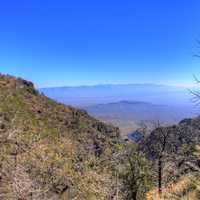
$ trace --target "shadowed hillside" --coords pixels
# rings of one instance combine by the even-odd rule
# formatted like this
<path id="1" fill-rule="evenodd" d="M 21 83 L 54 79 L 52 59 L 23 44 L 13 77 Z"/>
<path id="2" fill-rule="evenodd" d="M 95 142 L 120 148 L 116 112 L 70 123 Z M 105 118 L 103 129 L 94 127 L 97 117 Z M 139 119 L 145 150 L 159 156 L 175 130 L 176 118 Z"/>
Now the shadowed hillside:
<path id="1" fill-rule="evenodd" d="M 153 161 L 154 165 L 155 177 L 156 186 L 160 184 L 160 191 L 162 191 L 159 196 L 158 190 L 159 191 L 158 187 L 148 193 L 147 194 L 147 200 L 196 200 L 200 199 L 200 150 L 199 146 L 200 138 L 200 116 L 192 119 L 186 119 L 182 120 L 179 124 L 167 127 L 158 127 L 140 144 L 143 150 L 146 154 L 149 159 Z"/>

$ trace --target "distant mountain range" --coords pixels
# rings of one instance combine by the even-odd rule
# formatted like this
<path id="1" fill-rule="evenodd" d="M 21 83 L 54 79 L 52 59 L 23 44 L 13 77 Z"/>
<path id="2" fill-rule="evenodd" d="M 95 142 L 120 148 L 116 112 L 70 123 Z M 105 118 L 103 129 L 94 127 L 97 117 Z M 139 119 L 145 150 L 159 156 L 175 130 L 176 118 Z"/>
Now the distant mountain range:
<path id="1" fill-rule="evenodd" d="M 149 84 L 111 84 L 109 85 L 81 86 L 73 87 L 63 87 L 45 88 L 41 88 L 40 91 L 49 97 L 65 104 L 74 106 L 86 109 L 91 115 L 102 120 L 113 124 L 119 127 L 125 133 L 129 133 L 137 128 L 142 121 L 148 124 L 152 121 L 159 120 L 164 123 L 170 124 L 179 122 L 183 118 L 195 116 L 198 112 L 191 100 L 192 96 L 187 88 L 181 87 L 163 85 Z"/>
<path id="2" fill-rule="evenodd" d="M 60 102 L 80 107 L 82 106 L 86 106 L 99 104 L 106 103 L 116 102 L 125 100 L 130 101 L 141 101 L 150 102 L 154 104 L 173 105 L 192 105 L 191 100 L 191 96 L 187 88 L 183 87 L 169 86 L 165 85 L 147 84 L 110 84 L 106 85 L 83 86 L 71 87 L 62 87 L 42 88 L 39 90 L 46 95 Z"/>

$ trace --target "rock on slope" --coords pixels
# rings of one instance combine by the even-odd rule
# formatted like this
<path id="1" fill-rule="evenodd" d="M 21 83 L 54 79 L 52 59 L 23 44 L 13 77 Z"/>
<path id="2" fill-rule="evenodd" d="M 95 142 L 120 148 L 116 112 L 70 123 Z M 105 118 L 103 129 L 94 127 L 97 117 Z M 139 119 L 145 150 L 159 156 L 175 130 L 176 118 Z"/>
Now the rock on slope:
<path id="1" fill-rule="evenodd" d="M 109 199 L 113 189 L 113 179 L 110 159 L 119 140 L 119 132 L 118 128 L 107 125 L 91 117 L 84 111 L 60 104 L 40 94 L 34 87 L 32 83 L 27 81 L 10 76 L 0 75 L 0 172 L 0 199 L 10 200 L 19 199 L 24 200 L 35 199 L 47 199 L 51 200 L 63 199 L 98 200 Z"/>

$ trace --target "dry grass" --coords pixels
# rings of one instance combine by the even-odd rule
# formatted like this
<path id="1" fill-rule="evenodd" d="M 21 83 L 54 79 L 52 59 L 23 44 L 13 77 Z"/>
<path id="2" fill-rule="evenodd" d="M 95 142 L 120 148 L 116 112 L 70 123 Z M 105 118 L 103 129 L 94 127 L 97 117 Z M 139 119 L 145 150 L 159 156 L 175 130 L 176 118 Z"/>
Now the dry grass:
<path id="1" fill-rule="evenodd" d="M 162 195 L 160 198 L 159 196 L 157 188 L 153 190 L 150 191 L 147 195 L 147 200 L 199 200 L 200 198 L 199 194 L 200 192 L 200 180 L 197 179 L 197 177 L 190 175 L 191 176 L 186 176 L 181 178 L 177 183 L 172 183 L 163 189 Z"/>
<path id="2" fill-rule="evenodd" d="M 0 74 L 0 171 L 0 200 L 14 200 L 18 199 L 35 200 L 59 200 L 69 192 L 70 199 L 93 200 L 107 200 L 109 195 L 113 192 L 113 186 L 115 183 L 111 165 L 113 165 L 110 161 L 115 150 L 115 146 L 119 141 L 119 129 L 105 124 L 91 117 L 84 111 L 60 104 L 42 95 L 34 89 L 33 84 L 24 80 L 13 78 L 15 77 L 5 76 Z"/>

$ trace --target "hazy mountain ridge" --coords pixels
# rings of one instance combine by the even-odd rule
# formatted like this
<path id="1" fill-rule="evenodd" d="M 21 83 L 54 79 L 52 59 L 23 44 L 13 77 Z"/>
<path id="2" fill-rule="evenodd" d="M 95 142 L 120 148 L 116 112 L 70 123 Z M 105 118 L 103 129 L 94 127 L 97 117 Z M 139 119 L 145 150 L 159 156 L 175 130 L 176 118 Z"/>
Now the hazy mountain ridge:
<path id="1" fill-rule="evenodd" d="M 42 88 L 38 89 L 48 96 L 61 102 L 67 104 L 79 106 L 85 106 L 98 104 L 115 102 L 124 100 L 131 101 L 144 101 L 151 102 L 155 104 L 174 105 L 191 105 L 191 100 L 190 102 L 191 97 L 186 87 L 180 87 L 163 85 L 149 84 L 108 84 L 106 85 L 83 86 L 69 87 L 62 87 Z"/>
<path id="2" fill-rule="evenodd" d="M 134 121 L 134 119 L 138 121 L 143 120 L 159 120 L 169 122 L 179 121 L 181 120 L 183 116 L 185 111 L 189 112 L 189 108 L 179 107 L 164 105 L 154 104 L 146 102 L 134 101 L 121 101 L 112 103 L 104 104 L 100 104 L 92 106 L 85 107 L 86 110 L 90 113 L 94 115 L 102 117 L 103 116 L 111 116 L 115 115 L 117 117 L 121 117 L 122 114 L 124 119 L 129 119 L 131 116 Z M 178 110 L 179 108 L 179 113 L 175 113 L 174 110 Z M 194 114 L 192 112 L 192 110 L 190 114 Z"/>
<path id="3" fill-rule="evenodd" d="M 145 102 L 133 101 L 122 101 L 118 102 L 105 104 L 101 104 L 92 106 L 85 107 L 89 114 L 98 118 L 102 120 L 113 124 L 120 127 L 120 128 L 125 134 L 129 133 L 135 129 L 139 128 L 142 122 L 148 125 L 152 122 L 160 121 L 161 123 L 168 124 L 172 124 L 177 123 L 183 118 L 191 117 L 195 115 L 195 112 L 189 107 L 183 107 L 162 105 L 158 105 L 150 103 Z"/>
<path id="4" fill-rule="evenodd" d="M 194 105 L 191 101 L 192 97 L 187 88 L 183 87 L 151 84 L 109 84 L 105 85 L 84 86 L 70 87 L 64 87 L 46 88 L 40 89 L 41 92 L 54 99 L 65 104 L 74 105 L 78 107 L 86 109 L 90 114 L 104 121 L 118 126 L 126 134 L 138 128 L 141 121 L 149 125 L 152 120 L 160 120 L 160 121 L 168 124 L 177 123 L 183 118 L 192 117 L 196 115 L 196 109 Z"/>

